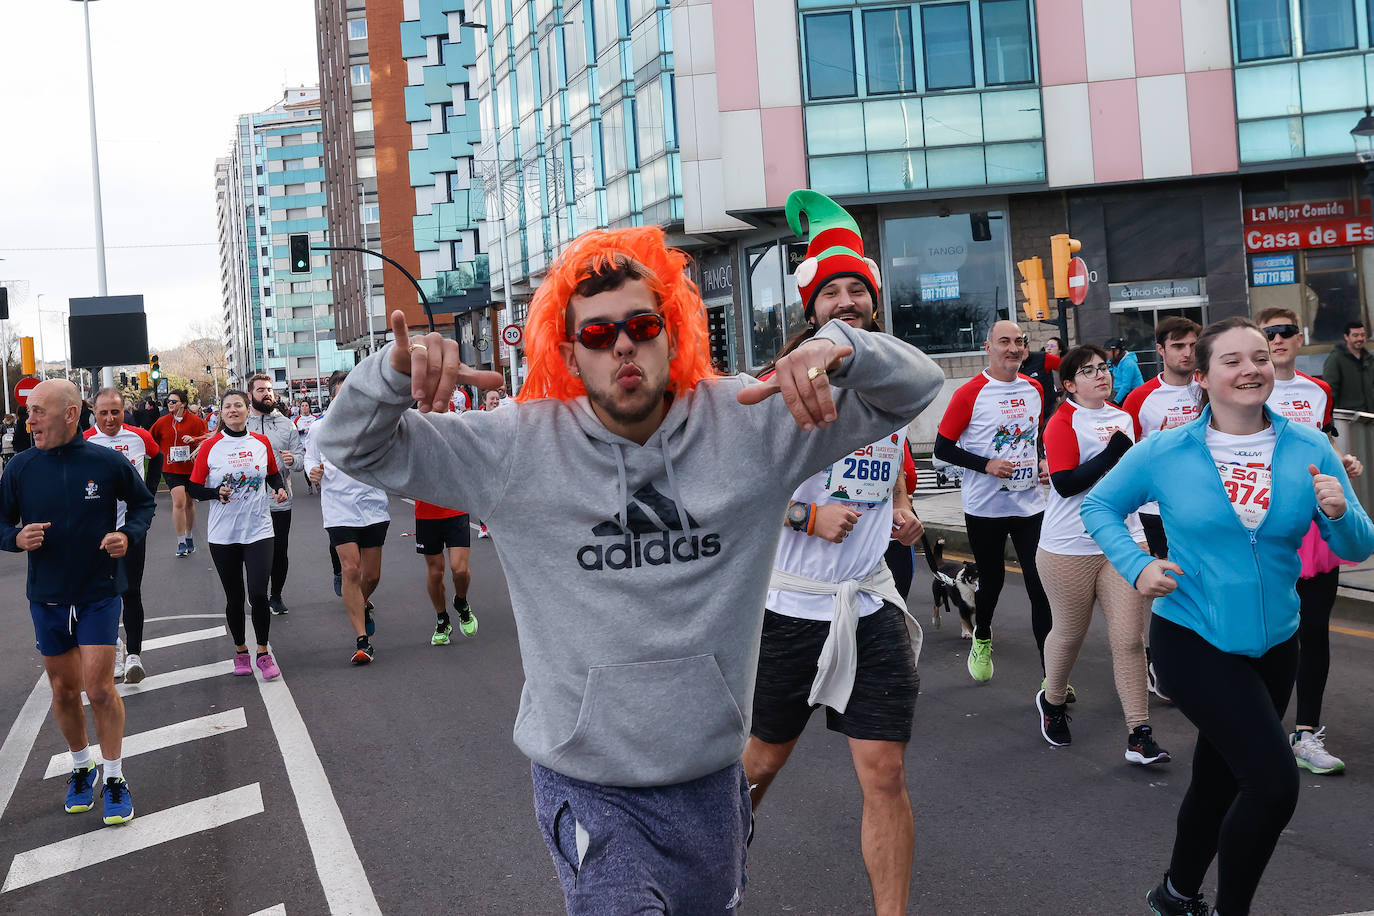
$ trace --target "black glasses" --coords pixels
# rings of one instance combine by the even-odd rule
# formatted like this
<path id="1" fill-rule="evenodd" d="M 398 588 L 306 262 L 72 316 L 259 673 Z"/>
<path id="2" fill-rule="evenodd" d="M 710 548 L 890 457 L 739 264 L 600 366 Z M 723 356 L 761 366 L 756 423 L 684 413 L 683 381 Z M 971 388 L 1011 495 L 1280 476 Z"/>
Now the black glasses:
<path id="1" fill-rule="evenodd" d="M 1273 341 L 1277 336 L 1286 339 L 1292 338 L 1300 333 L 1300 328 L 1296 325 L 1292 323 L 1265 327 L 1263 331 L 1268 340 Z"/>
<path id="2" fill-rule="evenodd" d="M 1076 374 L 1090 379 L 1099 377 L 1099 376 L 1110 373 L 1111 369 L 1110 365 L 1105 363 L 1086 365 L 1079 369 Z"/>
<path id="3" fill-rule="evenodd" d="M 576 332 L 575 339 L 588 349 L 597 350 L 608 349 L 614 345 L 622 330 L 635 342 L 644 342 L 657 338 L 663 331 L 665 326 L 663 317 L 657 314 L 647 313 L 633 316 L 622 321 L 605 321 L 592 323 L 584 326 Z"/>

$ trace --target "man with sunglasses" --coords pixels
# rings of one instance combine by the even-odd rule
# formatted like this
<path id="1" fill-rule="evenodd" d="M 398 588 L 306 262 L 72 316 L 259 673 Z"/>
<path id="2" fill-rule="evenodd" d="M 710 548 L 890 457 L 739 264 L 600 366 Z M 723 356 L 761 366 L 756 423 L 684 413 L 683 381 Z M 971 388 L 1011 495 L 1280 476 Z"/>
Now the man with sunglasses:
<path id="1" fill-rule="evenodd" d="M 1345 563 L 1332 552 L 1320 535 L 1314 522 L 1301 547 L 1302 570 L 1296 586 L 1300 604 L 1298 672 L 1296 682 L 1296 725 L 1290 740 L 1298 766 L 1320 776 L 1344 771 L 1344 761 L 1325 749 L 1325 727 L 1320 725 L 1322 704 L 1330 666 L 1329 623 L 1338 587 L 1339 566 Z M 1268 308 L 1256 318 L 1269 341 L 1275 385 L 1266 405 L 1289 420 L 1332 432 L 1332 392 L 1324 380 L 1315 379 L 1295 369 L 1295 362 L 1303 341 L 1297 315 L 1287 308 Z M 1341 458 L 1348 476 L 1354 478 L 1363 474 L 1362 462 L 1348 453 Z"/>
<path id="2" fill-rule="evenodd" d="M 1374 412 L 1374 356 L 1366 351 L 1367 330 L 1360 321 L 1351 321 L 1346 324 L 1342 343 L 1335 345 L 1324 363 L 1322 377 L 1331 390 L 1334 409 Z"/>
<path id="3" fill-rule="evenodd" d="M 1020 564 L 1031 607 L 1032 630 L 1044 669 L 1044 642 L 1052 626 L 1051 609 L 1037 571 L 1036 556 L 1046 502 L 1044 487 L 1049 475 L 1039 458 L 1039 430 L 1044 396 L 1039 382 L 1018 372 L 1028 353 L 1029 341 L 1015 322 L 1001 319 L 991 326 L 984 347 L 988 355 L 988 368 L 956 390 L 938 428 L 934 456 L 967 469 L 960 488 L 970 548 L 981 575 L 976 595 L 973 643 L 966 663 L 974 681 L 986 684 L 993 676 L 991 623 L 1004 581 L 1006 541 L 1010 537 Z"/>
<path id="4" fill-rule="evenodd" d="M 770 381 L 715 376 L 701 295 L 685 275 L 689 260 L 651 226 L 586 233 L 564 250 L 537 288 L 524 329 L 530 372 L 513 407 L 453 415 L 444 411 L 455 384 L 500 385 L 499 377 L 463 366 L 456 342 L 435 334 L 411 338 L 401 311 L 390 316 L 397 343 L 358 364 L 317 438 L 332 462 L 364 481 L 416 499 L 465 507 L 487 521 L 506 574 L 526 675 L 514 740 L 532 762 L 536 816 L 572 913 L 733 911 L 742 895 L 751 803 L 740 757 L 747 737 L 765 595 L 789 497 L 802 480 L 846 454 L 908 424 L 937 394 L 944 376 L 928 358 L 900 340 L 833 321 L 779 362 Z"/>
<path id="5" fill-rule="evenodd" d="M 154 423 L 150 433 L 165 456 L 163 476 L 171 492 L 173 503 L 173 520 L 177 538 L 176 557 L 183 558 L 194 552 L 195 501 L 188 495 L 187 487 L 194 464 L 192 454 L 196 446 L 210 435 L 205 421 L 188 410 L 189 398 L 186 390 L 176 389 L 171 392 L 168 401 L 168 412 Z"/>

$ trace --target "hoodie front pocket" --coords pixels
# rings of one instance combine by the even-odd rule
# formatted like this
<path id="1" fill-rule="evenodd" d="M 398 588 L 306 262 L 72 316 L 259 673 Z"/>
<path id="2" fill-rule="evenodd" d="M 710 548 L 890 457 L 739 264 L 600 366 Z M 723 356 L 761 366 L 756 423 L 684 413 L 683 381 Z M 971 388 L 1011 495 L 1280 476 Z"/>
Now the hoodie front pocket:
<path id="1" fill-rule="evenodd" d="M 705 654 L 686 658 L 590 667 L 576 725 L 568 739 L 551 750 L 551 764 L 568 775 L 606 785 L 636 786 L 670 784 L 695 778 L 727 765 L 740 754 L 744 736 L 744 718 L 729 690 L 713 654 Z"/>

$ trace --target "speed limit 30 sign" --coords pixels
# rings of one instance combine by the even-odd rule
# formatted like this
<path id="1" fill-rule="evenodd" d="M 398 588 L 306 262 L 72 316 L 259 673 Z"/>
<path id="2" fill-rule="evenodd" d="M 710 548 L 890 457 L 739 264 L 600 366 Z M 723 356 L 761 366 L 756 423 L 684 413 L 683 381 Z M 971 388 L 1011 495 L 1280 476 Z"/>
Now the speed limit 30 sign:
<path id="1" fill-rule="evenodd" d="M 502 331 L 502 339 L 507 345 L 514 346 L 520 345 L 522 338 L 522 330 L 519 325 L 511 324 L 504 327 Z"/>

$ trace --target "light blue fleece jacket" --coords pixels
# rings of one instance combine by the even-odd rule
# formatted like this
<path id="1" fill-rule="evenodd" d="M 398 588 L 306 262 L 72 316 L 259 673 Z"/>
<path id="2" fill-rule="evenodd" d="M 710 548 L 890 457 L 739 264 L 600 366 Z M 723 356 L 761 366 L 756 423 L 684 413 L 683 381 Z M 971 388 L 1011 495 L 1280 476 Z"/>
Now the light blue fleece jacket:
<path id="1" fill-rule="evenodd" d="M 1204 436 L 1212 414 L 1208 406 L 1196 421 L 1152 435 L 1130 449 L 1123 458 L 1089 493 L 1080 512 L 1085 527 L 1126 581 L 1133 584 L 1152 559 L 1130 536 L 1123 519 L 1148 501 L 1158 500 L 1169 541 L 1169 559 L 1184 568 L 1175 591 L 1153 602 L 1153 613 L 1194 631 L 1222 651 L 1256 658 L 1291 637 L 1298 628 L 1299 604 L 1295 588 L 1300 572 L 1299 547 L 1314 518 L 1333 550 L 1341 557 L 1359 562 L 1374 552 L 1374 526 L 1355 496 L 1340 461 L 1326 436 L 1315 429 L 1292 423 L 1266 407 L 1266 413 L 1276 432 L 1270 505 L 1263 521 L 1253 531 L 1241 524 L 1226 495 Z M 1342 481 L 1348 509 L 1340 519 L 1330 520 L 1317 507 L 1309 464 Z"/>

